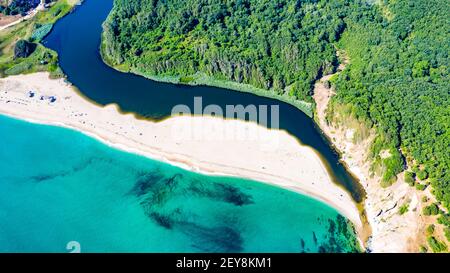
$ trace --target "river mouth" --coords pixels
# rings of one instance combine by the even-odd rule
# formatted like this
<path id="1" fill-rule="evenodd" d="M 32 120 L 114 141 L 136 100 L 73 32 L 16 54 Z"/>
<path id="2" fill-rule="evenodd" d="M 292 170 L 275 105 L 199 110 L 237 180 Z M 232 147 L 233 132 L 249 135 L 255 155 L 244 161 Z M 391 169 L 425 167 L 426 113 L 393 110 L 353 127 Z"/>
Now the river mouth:
<path id="1" fill-rule="evenodd" d="M 320 156 L 334 181 L 346 189 L 357 203 L 361 203 L 364 198 L 364 191 L 358 181 L 349 173 L 341 162 L 339 155 L 332 147 L 313 120 L 292 105 L 276 100 L 245 93 L 207 86 L 189 86 L 172 84 L 153 81 L 137 75 L 124 73 L 112 69 L 103 62 L 99 50 L 103 23 L 113 6 L 113 0 L 87 0 L 70 14 L 58 21 L 50 34 L 46 37 L 44 42 L 46 46 L 58 52 L 61 66 L 69 81 L 75 85 L 85 97 L 100 105 L 117 104 L 121 111 L 134 113 L 143 118 L 160 120 L 170 116 L 172 108 L 177 105 L 185 105 L 194 108 L 194 97 L 201 97 L 204 105 L 217 105 L 225 109 L 227 105 L 263 105 L 270 106 L 277 105 L 279 109 L 279 129 L 284 130 L 298 139 L 302 144 L 312 147 Z"/>

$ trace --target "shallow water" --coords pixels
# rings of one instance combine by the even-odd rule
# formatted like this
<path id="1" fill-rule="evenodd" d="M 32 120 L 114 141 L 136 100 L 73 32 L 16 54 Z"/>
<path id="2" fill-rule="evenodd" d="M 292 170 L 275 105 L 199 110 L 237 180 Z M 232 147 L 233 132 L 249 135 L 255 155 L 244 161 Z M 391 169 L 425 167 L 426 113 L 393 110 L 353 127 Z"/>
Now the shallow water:
<path id="1" fill-rule="evenodd" d="M 33 124 L 0 116 L 0 232 L 0 252 L 68 252 L 66 245 L 73 241 L 78 242 L 82 252 L 320 252 L 337 252 L 356 251 L 355 236 L 349 223 L 332 208 L 311 198 L 258 182 L 232 178 L 205 176 L 135 155 L 116 150 L 80 133 L 62 128 Z"/>

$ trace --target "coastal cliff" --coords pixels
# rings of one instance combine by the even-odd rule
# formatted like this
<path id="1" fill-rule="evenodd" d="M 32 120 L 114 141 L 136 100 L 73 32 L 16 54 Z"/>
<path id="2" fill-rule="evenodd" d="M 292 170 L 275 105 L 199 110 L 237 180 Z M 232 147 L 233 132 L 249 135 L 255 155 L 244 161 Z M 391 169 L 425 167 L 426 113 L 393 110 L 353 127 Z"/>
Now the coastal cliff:
<path id="1" fill-rule="evenodd" d="M 381 177 L 372 175 L 370 171 L 369 149 L 374 137 L 374 131 L 370 132 L 366 128 L 362 129 L 357 121 L 348 119 L 343 123 L 343 117 L 337 114 L 333 117 L 327 116 L 327 112 L 331 97 L 335 94 L 333 89 L 329 84 L 329 79 L 345 68 L 345 64 L 340 65 L 336 74 L 327 75 L 321 78 L 315 85 L 313 97 L 316 103 L 315 119 L 325 135 L 340 154 L 347 167 L 359 180 L 366 192 L 366 198 L 364 207 L 371 229 L 371 233 L 366 245 L 368 251 L 375 252 L 418 252 L 418 243 L 416 238 L 419 234 L 420 228 L 420 215 L 417 209 L 419 201 L 418 193 L 400 180 L 393 186 L 386 188 L 380 186 Z M 404 215 L 398 214 L 398 208 L 410 199 L 409 211 Z M 362 138 L 355 138 L 356 130 L 367 131 Z"/>
<path id="2" fill-rule="evenodd" d="M 376 136 L 376 130 L 367 128 L 362 122 L 350 116 L 343 111 L 329 108 L 343 108 L 343 106 L 331 101 L 335 93 L 334 87 L 330 85 L 330 80 L 344 70 L 349 61 L 347 57 L 341 56 L 342 62 L 335 73 L 323 76 L 314 86 L 314 98 L 316 105 L 315 120 L 325 135 L 339 153 L 348 170 L 358 178 L 366 193 L 364 208 L 371 231 L 370 235 L 365 243 L 367 250 L 371 252 L 393 253 L 416 252 L 423 251 L 427 242 L 426 233 L 427 225 L 433 224 L 434 220 L 422 215 L 423 208 L 434 199 L 430 190 L 424 191 L 419 191 L 405 182 L 405 173 L 400 174 L 390 186 L 383 186 L 381 174 L 374 171 L 370 150 Z M 392 156 L 384 150 L 381 156 L 386 157 Z M 442 230 L 439 235 L 444 238 Z"/>

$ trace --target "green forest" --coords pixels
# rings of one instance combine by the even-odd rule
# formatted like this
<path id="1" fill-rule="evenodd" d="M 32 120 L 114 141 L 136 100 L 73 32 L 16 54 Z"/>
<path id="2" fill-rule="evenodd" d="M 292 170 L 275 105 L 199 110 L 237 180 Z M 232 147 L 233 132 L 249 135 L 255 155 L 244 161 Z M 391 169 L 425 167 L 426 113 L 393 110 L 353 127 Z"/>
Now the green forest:
<path id="1" fill-rule="evenodd" d="M 148 74 L 190 76 L 199 71 L 216 78 L 248 84 L 264 89 L 272 89 L 278 93 L 289 92 L 290 96 L 306 101 L 312 101 L 311 96 L 312 85 L 322 72 L 331 72 L 337 61 L 333 44 L 344 29 L 343 15 L 332 11 L 338 8 L 339 2 L 321 1 L 321 5 L 306 1 L 278 1 L 266 0 L 216 1 L 182 0 L 160 1 L 138 0 L 116 0 L 114 9 L 105 25 L 104 44 L 104 52 L 109 62 L 114 65 L 126 65 Z"/>
<path id="2" fill-rule="evenodd" d="M 450 209 L 450 83 L 449 75 L 450 29 L 450 2 L 445 0 L 270 0 L 115 0 L 114 8 L 104 25 L 102 52 L 105 59 L 111 66 L 140 72 L 147 75 L 174 76 L 190 79 L 199 72 L 213 78 L 247 84 L 298 100 L 312 102 L 313 85 L 321 76 L 335 71 L 340 61 L 336 52 L 341 49 L 350 60 L 344 71 L 332 79 L 331 83 L 337 95 L 332 98 L 330 115 L 346 106 L 346 114 L 376 130 L 377 136 L 371 148 L 373 164 L 382 174 L 382 183 L 387 186 L 402 172 L 407 170 L 405 178 L 410 185 L 422 190 L 431 185 L 440 208 Z M 381 159 L 379 155 L 382 150 L 389 150 L 390 157 Z M 448 212 L 438 209 L 441 219 L 448 219 Z M 449 228 L 448 221 L 440 221 L 445 225 Z"/>

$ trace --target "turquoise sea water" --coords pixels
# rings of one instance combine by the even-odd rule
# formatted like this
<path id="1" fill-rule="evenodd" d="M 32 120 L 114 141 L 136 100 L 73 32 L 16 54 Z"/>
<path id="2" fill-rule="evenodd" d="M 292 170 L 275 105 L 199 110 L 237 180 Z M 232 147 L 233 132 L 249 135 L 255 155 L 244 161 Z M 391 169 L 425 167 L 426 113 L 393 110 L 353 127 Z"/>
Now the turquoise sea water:
<path id="1" fill-rule="evenodd" d="M 322 203 L 302 195 L 260 183 L 240 179 L 206 176 L 186 171 L 182 169 L 110 148 L 95 140 L 75 131 L 51 126 L 38 125 L 0 116 L 0 252 L 68 252 L 66 245 L 72 241 L 79 242 L 82 252 L 310 252 L 326 251 L 331 252 L 357 251 L 355 236 L 348 222 L 333 209 Z"/>

